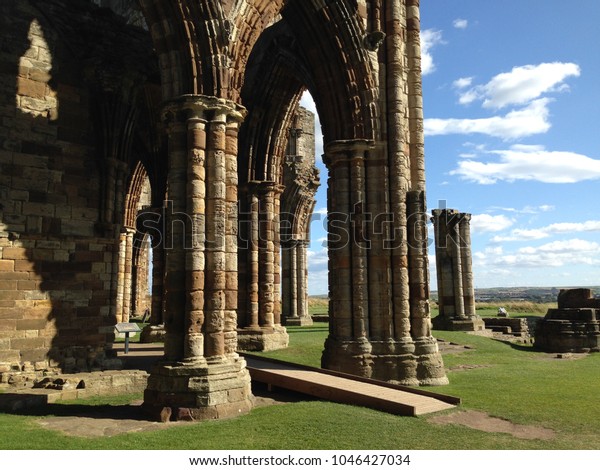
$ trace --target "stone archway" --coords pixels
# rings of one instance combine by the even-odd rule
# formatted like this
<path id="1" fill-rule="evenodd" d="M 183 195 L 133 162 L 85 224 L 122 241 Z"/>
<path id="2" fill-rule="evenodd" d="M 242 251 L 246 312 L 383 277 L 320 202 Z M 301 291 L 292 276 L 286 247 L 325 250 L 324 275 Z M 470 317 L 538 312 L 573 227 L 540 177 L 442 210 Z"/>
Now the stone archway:
<path id="1" fill-rule="evenodd" d="M 145 396 L 145 406 L 167 418 L 171 413 L 203 418 L 236 415 L 250 409 L 249 379 L 244 360 L 237 355 L 239 302 L 238 265 L 238 195 L 249 188 L 256 193 L 256 203 L 275 215 L 281 189 L 281 166 L 290 120 L 304 85 L 311 91 L 321 116 L 326 144 L 325 158 L 329 172 L 329 247 L 331 272 L 330 295 L 330 333 L 323 356 L 323 366 L 365 376 L 411 384 L 439 384 L 447 382 L 435 339 L 431 336 L 428 279 L 418 0 L 358 1 L 347 0 L 266 2 L 245 0 L 218 2 L 142 0 L 141 5 L 152 34 L 162 70 L 163 120 L 169 140 L 168 199 L 165 270 L 165 361 L 152 373 Z M 265 321 L 277 324 L 277 302 L 270 300 L 269 285 L 276 285 L 278 229 L 267 223 L 263 239 L 264 285 Z M 268 101 L 265 109 L 243 97 L 253 65 L 265 63 L 271 66 L 261 89 L 250 88 Z M 256 41 L 267 34 L 264 47 L 276 50 L 271 64 Z M 283 20 L 266 32 L 279 13 Z M 275 34 L 280 24 L 286 26 L 284 35 Z"/>

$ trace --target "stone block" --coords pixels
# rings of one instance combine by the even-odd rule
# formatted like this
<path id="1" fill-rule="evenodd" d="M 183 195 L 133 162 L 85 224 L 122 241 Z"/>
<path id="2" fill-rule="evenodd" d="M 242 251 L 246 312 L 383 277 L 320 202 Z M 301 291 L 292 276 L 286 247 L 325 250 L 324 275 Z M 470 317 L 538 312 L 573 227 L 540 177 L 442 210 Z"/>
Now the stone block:
<path id="1" fill-rule="evenodd" d="M 19 362 L 20 360 L 20 356 L 18 351 L 12 350 L 0 350 L 0 363 L 10 363 Z"/>
<path id="2" fill-rule="evenodd" d="M 0 259 L 0 272 L 11 272 L 15 270 L 15 264 L 14 260 Z"/>
<path id="3" fill-rule="evenodd" d="M 559 309 L 576 308 L 600 308 L 600 299 L 596 299 L 593 297 L 591 289 L 583 288 L 576 289 L 560 289 L 557 300 Z"/>
<path id="4" fill-rule="evenodd" d="M 47 321 L 43 319 L 25 319 L 23 320 L 17 320 L 17 330 L 41 330 L 46 327 Z"/>
<path id="5" fill-rule="evenodd" d="M 43 99 L 46 94 L 46 83 L 25 78 L 21 77 L 18 77 L 17 82 L 17 94 L 34 98 Z"/>

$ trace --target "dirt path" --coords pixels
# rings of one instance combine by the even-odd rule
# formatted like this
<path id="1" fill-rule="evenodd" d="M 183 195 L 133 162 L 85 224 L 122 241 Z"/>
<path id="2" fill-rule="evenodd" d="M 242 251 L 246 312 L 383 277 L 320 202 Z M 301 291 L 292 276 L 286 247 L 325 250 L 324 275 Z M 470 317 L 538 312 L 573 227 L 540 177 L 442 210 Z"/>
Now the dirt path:
<path id="1" fill-rule="evenodd" d="M 485 413 L 477 411 L 460 411 L 446 415 L 432 417 L 428 421 L 435 424 L 457 424 L 481 431 L 486 432 L 495 432 L 506 433 L 521 439 L 531 439 L 550 440 L 555 438 L 556 434 L 553 430 L 537 426 L 515 424 L 507 420 L 492 417 Z"/>

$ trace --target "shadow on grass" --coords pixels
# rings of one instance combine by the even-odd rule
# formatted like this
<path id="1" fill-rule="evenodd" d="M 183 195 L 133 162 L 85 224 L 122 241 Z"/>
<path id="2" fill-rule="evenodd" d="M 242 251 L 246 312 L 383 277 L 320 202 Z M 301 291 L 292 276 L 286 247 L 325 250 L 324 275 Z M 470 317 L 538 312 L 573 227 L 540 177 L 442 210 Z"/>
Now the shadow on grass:
<path id="1" fill-rule="evenodd" d="M 132 420 L 152 422 L 140 405 L 111 405 L 107 404 L 101 405 L 59 403 L 52 403 L 50 404 L 40 404 L 36 406 L 19 408 L 15 410 L 9 410 L 3 409 L 1 413 L 22 416 L 46 417 L 48 416 L 61 417 L 82 417 L 96 419 Z M 18 394 L 5 394 L 14 396 L 15 399 L 25 400 L 36 395 Z"/>
<path id="2" fill-rule="evenodd" d="M 495 341 L 505 344 L 509 346 L 516 351 L 533 353 L 538 354 L 547 354 L 547 352 L 541 350 L 534 347 L 530 345 L 519 344 L 509 340 L 502 339 L 496 338 L 491 338 Z"/>
<path id="3" fill-rule="evenodd" d="M 327 332 L 329 330 L 325 327 L 320 328 L 318 327 L 303 327 L 300 329 L 290 329 L 288 330 L 290 334 L 305 333 L 323 332 Z"/>

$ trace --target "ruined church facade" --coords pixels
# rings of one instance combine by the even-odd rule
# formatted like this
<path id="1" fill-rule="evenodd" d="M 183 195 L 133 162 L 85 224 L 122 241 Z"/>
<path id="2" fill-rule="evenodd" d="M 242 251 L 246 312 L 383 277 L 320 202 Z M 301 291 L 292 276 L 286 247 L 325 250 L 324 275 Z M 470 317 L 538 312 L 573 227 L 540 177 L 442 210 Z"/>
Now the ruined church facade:
<path id="1" fill-rule="evenodd" d="M 252 405 L 249 374 L 238 349 L 284 347 L 288 338 L 281 317 L 294 315 L 283 275 L 292 264 L 281 244 L 306 242 L 306 225 L 282 229 L 282 212 L 306 215 L 312 208 L 306 197 L 288 198 L 283 172 L 300 97 L 306 89 L 313 95 L 322 125 L 327 170 L 330 329 L 321 364 L 329 369 L 408 384 L 441 384 L 447 381 L 430 323 L 418 0 L 184 0 L 98 1 L 30 0 L 1 3 L 2 28 L 0 74 L 2 124 L 0 139 L 0 374 L 57 368 L 67 371 L 119 367 L 112 349 L 115 322 L 127 320 L 144 282 L 135 260 L 152 258 L 151 322 L 164 325 L 164 357 L 152 371 L 145 394 L 145 407 L 156 414 L 185 414 L 201 418 L 227 417 L 248 411 Z M 296 252 L 296 266 L 303 257 L 302 248 Z"/>

